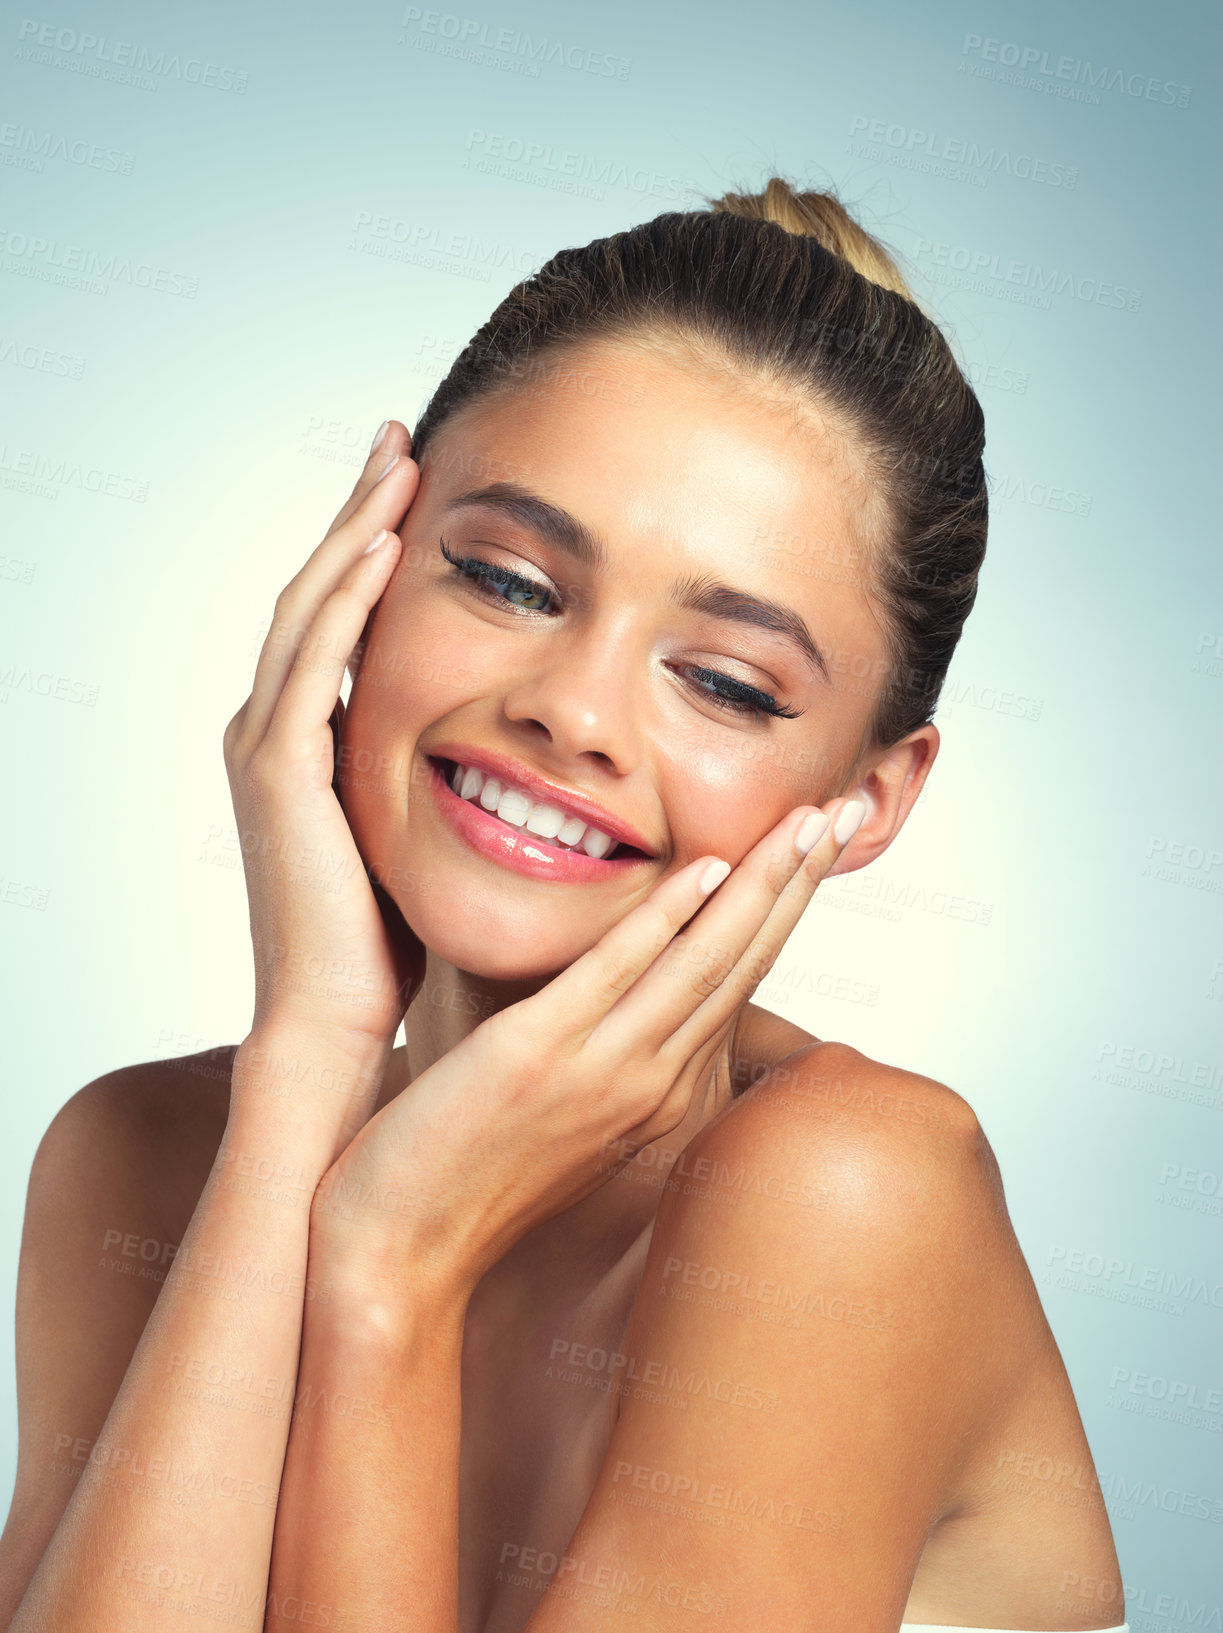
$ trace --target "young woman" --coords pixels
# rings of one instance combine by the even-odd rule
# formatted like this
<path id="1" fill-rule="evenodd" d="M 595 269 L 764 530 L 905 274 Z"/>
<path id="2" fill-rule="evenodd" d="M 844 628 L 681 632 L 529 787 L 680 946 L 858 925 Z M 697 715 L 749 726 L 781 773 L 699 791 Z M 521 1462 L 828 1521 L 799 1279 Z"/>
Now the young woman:
<path id="1" fill-rule="evenodd" d="M 389 421 L 333 528 L 279 598 L 250 693 L 224 734 L 250 899 L 257 996 L 250 1034 L 235 1048 L 112 1072 L 76 1094 L 49 1125 L 32 1171 L 17 1300 L 21 1467 L 2 1552 L 9 1633 L 335 1628 L 351 1633 L 599 1633 L 615 1627 L 893 1633 L 899 1627 L 1116 1630 L 1125 1612 L 1110 1527 L 1067 1376 L 1009 1221 L 996 1163 L 970 1107 L 952 1088 L 803 1031 L 750 1002 L 821 879 L 872 863 L 898 834 L 936 758 L 935 702 L 975 588 L 987 533 L 981 410 L 938 330 L 910 297 L 894 264 L 828 194 L 797 194 L 775 177 L 759 197 L 732 196 L 560 254 L 509 294 L 437 390 L 415 431 Z"/>

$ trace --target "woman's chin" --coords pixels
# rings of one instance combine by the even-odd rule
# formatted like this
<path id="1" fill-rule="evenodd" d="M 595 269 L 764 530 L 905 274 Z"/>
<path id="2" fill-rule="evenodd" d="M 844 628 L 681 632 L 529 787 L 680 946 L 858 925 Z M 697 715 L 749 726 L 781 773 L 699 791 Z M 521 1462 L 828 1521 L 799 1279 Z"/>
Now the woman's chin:
<path id="1" fill-rule="evenodd" d="M 584 953 L 592 943 L 575 941 L 574 932 L 549 934 L 537 920 L 514 924 L 489 913 L 454 913 L 436 915 L 431 908 L 409 898 L 404 916 L 431 955 L 480 980 L 510 983 L 536 981 L 556 975 Z"/>

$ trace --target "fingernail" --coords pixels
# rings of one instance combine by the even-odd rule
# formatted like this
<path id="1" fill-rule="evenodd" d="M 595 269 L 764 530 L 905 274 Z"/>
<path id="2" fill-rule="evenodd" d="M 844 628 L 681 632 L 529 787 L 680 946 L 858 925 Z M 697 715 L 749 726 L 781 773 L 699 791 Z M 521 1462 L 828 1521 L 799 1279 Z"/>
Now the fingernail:
<path id="1" fill-rule="evenodd" d="M 387 529 L 381 529 L 374 537 L 366 547 L 362 554 L 370 554 L 379 548 L 388 538 L 389 534 Z"/>
<path id="2" fill-rule="evenodd" d="M 386 477 L 399 464 L 399 456 L 394 456 L 387 465 L 376 480 L 374 486 Z"/>
<path id="3" fill-rule="evenodd" d="M 827 829 L 830 820 L 826 812 L 819 811 L 808 814 L 801 824 L 795 835 L 795 845 L 800 854 L 806 855 L 823 836 Z"/>
<path id="4" fill-rule="evenodd" d="M 731 869 L 730 862 L 720 859 L 710 863 L 703 872 L 698 881 L 698 888 L 702 894 L 708 894 L 727 877 Z"/>
<path id="5" fill-rule="evenodd" d="M 840 845 L 846 843 L 858 829 L 866 813 L 866 803 L 861 800 L 852 800 L 845 805 L 839 813 L 834 826 L 834 836 Z"/>
<path id="6" fill-rule="evenodd" d="M 377 451 L 383 441 L 389 426 L 389 421 L 384 421 L 378 431 L 374 439 L 370 450 L 371 454 Z"/>

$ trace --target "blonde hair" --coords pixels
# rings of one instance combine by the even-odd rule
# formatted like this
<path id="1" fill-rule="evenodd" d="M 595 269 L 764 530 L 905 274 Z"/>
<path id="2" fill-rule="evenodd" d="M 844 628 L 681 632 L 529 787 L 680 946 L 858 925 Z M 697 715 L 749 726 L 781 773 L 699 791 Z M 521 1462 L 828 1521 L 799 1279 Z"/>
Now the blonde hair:
<path id="1" fill-rule="evenodd" d="M 914 301 L 914 295 L 889 251 L 851 216 L 833 191 L 796 191 L 788 180 L 775 176 L 769 179 L 762 193 L 749 195 L 731 192 L 709 202 L 711 213 L 729 213 L 743 219 L 769 221 L 798 236 L 811 238 L 874 283 Z"/>

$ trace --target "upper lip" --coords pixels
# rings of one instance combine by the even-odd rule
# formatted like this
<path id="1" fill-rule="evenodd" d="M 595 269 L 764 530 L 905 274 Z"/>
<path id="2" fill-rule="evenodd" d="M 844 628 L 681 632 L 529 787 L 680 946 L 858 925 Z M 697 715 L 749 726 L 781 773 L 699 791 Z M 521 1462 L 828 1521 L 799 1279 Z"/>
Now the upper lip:
<path id="1" fill-rule="evenodd" d="M 528 767 L 524 763 L 498 751 L 454 743 L 439 743 L 425 751 L 434 758 L 443 758 L 477 768 L 507 784 L 524 789 L 536 799 L 558 805 L 609 835 L 612 839 L 638 849 L 648 856 L 655 855 L 654 849 L 639 831 L 587 796 L 553 781 Z"/>

